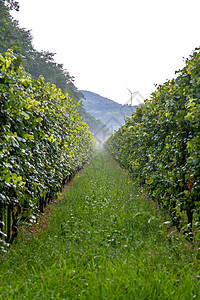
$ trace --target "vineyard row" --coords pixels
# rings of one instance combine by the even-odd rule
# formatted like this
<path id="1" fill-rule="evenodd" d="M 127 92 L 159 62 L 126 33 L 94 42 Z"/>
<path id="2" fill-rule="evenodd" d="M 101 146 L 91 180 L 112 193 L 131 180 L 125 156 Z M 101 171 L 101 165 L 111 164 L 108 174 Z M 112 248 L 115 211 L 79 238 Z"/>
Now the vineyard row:
<path id="1" fill-rule="evenodd" d="M 126 119 L 125 125 L 119 128 L 107 141 L 106 146 L 114 157 L 124 168 L 128 169 L 132 177 L 138 181 L 143 188 L 159 205 L 170 213 L 172 222 L 179 230 L 182 229 L 192 235 L 192 227 L 200 227 L 200 121 L 200 49 L 196 48 L 188 59 L 186 59 L 184 68 L 178 72 L 176 78 L 168 81 L 162 85 L 157 86 L 156 90 L 151 96 L 150 100 L 146 100 L 131 117 Z"/>
<path id="2" fill-rule="evenodd" d="M 40 77 L 38 80 L 34 80 L 26 73 L 21 65 L 21 59 L 14 56 L 12 50 L 8 50 L 4 55 L 0 55 L 0 240 L 1 244 L 12 241 L 18 230 L 17 228 L 20 221 L 24 221 L 31 212 L 38 210 L 43 211 L 43 207 L 61 188 L 66 181 L 88 161 L 94 148 L 94 139 L 87 126 L 81 119 L 76 110 L 76 106 L 67 93 L 63 93 L 53 85 L 44 82 L 44 78 Z"/>

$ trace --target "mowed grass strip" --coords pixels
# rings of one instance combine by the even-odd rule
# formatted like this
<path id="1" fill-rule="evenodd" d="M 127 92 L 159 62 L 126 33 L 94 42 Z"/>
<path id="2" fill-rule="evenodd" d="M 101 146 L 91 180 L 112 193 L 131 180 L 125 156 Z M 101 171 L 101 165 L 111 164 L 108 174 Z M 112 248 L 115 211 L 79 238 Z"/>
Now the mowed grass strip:
<path id="1" fill-rule="evenodd" d="M 168 234 L 164 226 L 162 217 L 158 211 L 153 208 L 148 198 L 140 194 L 135 184 L 130 181 L 126 175 L 104 150 L 96 152 L 90 164 L 76 181 L 66 194 L 62 202 L 57 203 L 55 210 L 52 214 L 47 228 L 40 233 L 35 235 L 25 232 L 20 235 L 17 243 L 11 247 L 8 253 L 1 257 L 0 276 L 0 299 L 143 299 L 200 299 L 200 273 L 198 264 L 199 256 L 199 249 L 195 250 L 184 242 L 184 238 L 178 238 Z"/>

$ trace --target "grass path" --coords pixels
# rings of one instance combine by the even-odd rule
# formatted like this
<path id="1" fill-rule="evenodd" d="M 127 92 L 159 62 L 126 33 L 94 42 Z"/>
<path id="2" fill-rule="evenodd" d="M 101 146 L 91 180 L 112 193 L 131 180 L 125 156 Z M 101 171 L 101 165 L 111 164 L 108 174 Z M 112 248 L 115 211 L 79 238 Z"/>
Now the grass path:
<path id="1" fill-rule="evenodd" d="M 48 228 L 39 234 L 35 235 L 25 232 L 21 234 L 18 243 L 12 246 L 10 251 L 0 258 L 0 299 L 95 299 L 134 299 L 138 300 L 149 299 L 200 299 L 200 272 L 198 264 L 199 254 L 198 250 L 193 250 L 188 247 L 181 238 L 175 238 L 168 236 L 164 227 L 162 217 L 151 206 L 148 200 L 138 192 L 137 187 L 129 181 L 126 175 L 116 163 L 112 161 L 107 153 L 102 150 L 96 152 L 90 164 L 66 194 L 65 199 L 57 204 L 56 208 L 51 217 Z"/>

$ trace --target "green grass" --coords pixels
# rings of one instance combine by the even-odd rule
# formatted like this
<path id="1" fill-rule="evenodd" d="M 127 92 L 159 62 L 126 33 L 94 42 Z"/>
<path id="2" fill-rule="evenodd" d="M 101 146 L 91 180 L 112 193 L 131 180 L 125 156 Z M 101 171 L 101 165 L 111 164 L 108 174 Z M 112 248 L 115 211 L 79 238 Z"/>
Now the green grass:
<path id="1" fill-rule="evenodd" d="M 51 217 L 48 228 L 36 236 L 23 231 L 19 236 L 18 241 L 0 260 L 0 299 L 111 299 L 179 299 L 200 299 L 200 270 L 198 266 L 199 250 L 193 248 L 186 243 L 182 237 L 174 236 L 166 231 L 163 218 L 158 210 L 153 208 L 148 198 L 141 194 L 133 183 L 104 150 L 96 152 L 90 164 L 66 194 L 64 200 L 58 203 Z"/>

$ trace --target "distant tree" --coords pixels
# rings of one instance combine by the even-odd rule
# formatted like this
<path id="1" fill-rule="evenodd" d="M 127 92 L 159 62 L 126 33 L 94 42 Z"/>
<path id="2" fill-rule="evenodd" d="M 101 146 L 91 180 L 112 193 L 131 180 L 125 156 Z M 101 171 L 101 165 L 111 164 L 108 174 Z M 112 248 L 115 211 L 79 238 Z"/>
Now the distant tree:
<path id="1" fill-rule="evenodd" d="M 0 0 L 0 1 L 5 3 L 5 4 L 10 10 L 14 10 L 19 11 L 19 5 L 18 1 L 10 0 Z"/>
<path id="2" fill-rule="evenodd" d="M 34 50 L 32 44 L 32 37 L 30 31 L 31 30 L 21 29 L 19 26 L 18 22 L 13 19 L 10 14 L 9 11 L 8 7 L 5 5 L 4 1 L 0 0 L 0 53 L 2 53 L 6 52 L 8 48 L 10 48 L 14 46 L 18 46 L 18 50 L 15 50 L 15 54 L 20 54 L 23 58 L 27 58 L 31 53 Z"/>
<path id="3" fill-rule="evenodd" d="M 54 57 L 55 53 L 52 53 L 48 51 L 42 51 L 40 52 L 34 49 L 32 42 L 32 38 L 31 31 L 23 28 L 19 28 L 19 23 L 12 18 L 8 10 L 15 5 L 17 1 L 8 1 L 0 0 L 0 53 L 4 53 L 7 49 L 17 45 L 18 49 L 14 51 L 16 55 L 20 55 L 23 60 L 23 65 L 26 71 L 31 74 L 33 78 L 37 79 L 42 74 L 47 82 L 53 83 L 64 91 L 68 90 L 75 93 L 73 89 L 77 90 L 73 84 L 74 77 L 70 76 L 69 72 L 65 70 L 62 64 L 58 64 L 54 61 Z M 78 94 L 75 95 L 78 96 Z"/>

